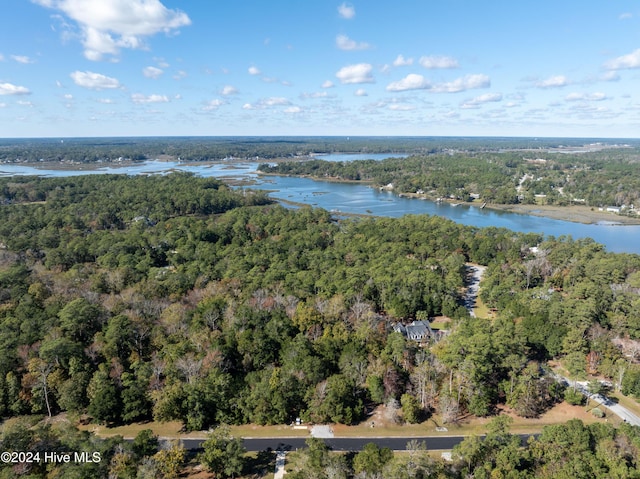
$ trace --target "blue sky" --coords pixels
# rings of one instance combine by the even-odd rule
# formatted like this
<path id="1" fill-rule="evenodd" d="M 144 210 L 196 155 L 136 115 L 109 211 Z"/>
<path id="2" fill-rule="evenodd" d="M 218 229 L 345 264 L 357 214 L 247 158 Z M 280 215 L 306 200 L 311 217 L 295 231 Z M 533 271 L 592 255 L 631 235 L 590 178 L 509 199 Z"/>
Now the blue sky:
<path id="1" fill-rule="evenodd" d="M 640 128 L 640 4 L 631 0 L 541 1 L 536 2 L 452 0 L 444 1 L 409 0 L 344 2 L 327 0 L 237 0 L 233 2 L 199 0 L 0 0 L 4 6 L 0 24 L 0 137 L 149 136 L 180 135 L 398 135 L 639 137 Z"/>

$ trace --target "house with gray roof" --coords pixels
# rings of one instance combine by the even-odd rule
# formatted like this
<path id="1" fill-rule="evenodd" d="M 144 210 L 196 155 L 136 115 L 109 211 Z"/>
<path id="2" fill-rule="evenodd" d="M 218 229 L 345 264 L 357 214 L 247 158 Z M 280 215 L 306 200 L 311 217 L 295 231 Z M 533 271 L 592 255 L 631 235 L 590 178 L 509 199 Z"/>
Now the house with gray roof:
<path id="1" fill-rule="evenodd" d="M 404 326 L 402 323 L 397 323 L 393 326 L 393 330 L 402 334 L 405 338 L 419 342 L 426 341 L 434 335 L 428 321 L 418 320 Z"/>

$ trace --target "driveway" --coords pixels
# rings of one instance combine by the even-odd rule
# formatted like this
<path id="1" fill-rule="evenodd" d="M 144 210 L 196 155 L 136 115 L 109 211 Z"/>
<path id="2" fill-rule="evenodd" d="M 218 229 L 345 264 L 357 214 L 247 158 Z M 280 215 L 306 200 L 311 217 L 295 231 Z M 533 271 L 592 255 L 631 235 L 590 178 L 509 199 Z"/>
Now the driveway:
<path id="1" fill-rule="evenodd" d="M 476 317 L 474 309 L 476 305 L 476 301 L 479 291 L 480 282 L 486 270 L 485 266 L 467 264 L 466 267 L 469 274 L 469 283 L 468 283 L 464 298 L 464 307 L 468 310 L 471 317 Z"/>
<path id="2" fill-rule="evenodd" d="M 585 381 L 574 381 L 555 373 L 554 374 L 555 379 L 559 382 L 568 384 L 571 386 L 575 385 L 576 389 L 582 393 L 587 397 L 593 400 L 599 404 L 607 408 L 626 422 L 632 425 L 640 426 L 640 418 L 633 412 L 627 408 L 615 402 L 606 396 L 599 394 L 591 394 L 588 390 L 588 383 Z"/>

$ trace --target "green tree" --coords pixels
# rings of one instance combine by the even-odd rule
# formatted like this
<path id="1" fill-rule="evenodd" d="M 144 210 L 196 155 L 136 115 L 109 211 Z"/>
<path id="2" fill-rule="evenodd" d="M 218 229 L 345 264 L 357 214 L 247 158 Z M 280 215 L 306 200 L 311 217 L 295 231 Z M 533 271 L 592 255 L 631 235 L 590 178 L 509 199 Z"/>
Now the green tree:
<path id="1" fill-rule="evenodd" d="M 324 422 L 329 421 L 347 424 L 351 424 L 362 416 L 364 407 L 362 399 L 357 397 L 357 388 L 342 374 L 331 375 L 326 381 L 323 381 L 316 386 L 313 396 L 309 403 L 309 408 L 308 413 L 313 420 L 319 422 Z"/>
<path id="2" fill-rule="evenodd" d="M 161 474 L 164 479 L 174 479 L 178 477 L 186 458 L 186 451 L 183 445 L 178 441 L 173 441 L 167 445 L 168 447 L 157 452 L 153 457 Z"/>
<path id="3" fill-rule="evenodd" d="M 87 388 L 91 380 L 92 376 L 88 369 L 88 365 L 83 363 L 79 358 L 72 357 L 69 362 L 69 373 L 70 377 L 56 386 L 58 403 L 63 410 L 78 413 L 84 411 L 88 404 L 87 392 Z"/>
<path id="4" fill-rule="evenodd" d="M 154 434 L 152 430 L 148 429 L 143 429 L 135 437 L 132 443 L 133 452 L 139 457 L 154 455 L 158 450 L 158 436 Z"/>
<path id="5" fill-rule="evenodd" d="M 401 401 L 400 399 L 404 420 L 409 423 L 418 423 L 420 420 L 420 408 L 417 399 L 413 396 L 407 393 L 406 393 L 401 396 Z"/>
<path id="6" fill-rule="evenodd" d="M 383 468 L 393 457 L 393 452 L 387 447 L 379 448 L 375 443 L 369 443 L 364 446 L 363 450 L 355 455 L 353 462 L 354 471 L 358 474 L 363 472 L 370 475 L 381 473 Z"/>
<path id="7" fill-rule="evenodd" d="M 152 405 L 148 394 L 147 387 L 149 380 L 149 375 L 143 370 L 143 366 L 139 365 L 134 373 L 126 372 L 122 374 L 121 380 L 122 384 L 121 396 L 122 404 L 122 421 L 127 422 L 139 421 L 150 418 Z"/>
<path id="8" fill-rule="evenodd" d="M 574 387 L 570 387 L 565 390 L 564 394 L 564 398 L 566 402 L 572 405 L 580 405 L 584 404 L 585 400 L 584 395 L 580 391 L 573 388 Z"/>
<path id="9" fill-rule="evenodd" d="M 217 477 L 234 477 L 242 472 L 244 465 L 244 453 L 246 452 L 240 438 L 235 438 L 231 435 L 229 427 L 225 425 L 221 425 L 212 431 L 202 445 L 204 452 L 200 455 L 200 459 L 208 471 L 215 473 Z"/>
<path id="10" fill-rule="evenodd" d="M 88 412 L 95 420 L 109 424 L 117 422 L 120 418 L 120 401 L 118 392 L 113 382 L 105 365 L 103 363 L 99 369 L 95 372 L 87 388 L 87 394 L 89 401 Z"/>
<path id="11" fill-rule="evenodd" d="M 78 298 L 68 303 L 59 313 L 60 325 L 64 332 L 68 334 L 71 339 L 86 344 L 93 335 L 99 328 L 99 323 L 101 312 L 99 307 L 82 298 Z"/>

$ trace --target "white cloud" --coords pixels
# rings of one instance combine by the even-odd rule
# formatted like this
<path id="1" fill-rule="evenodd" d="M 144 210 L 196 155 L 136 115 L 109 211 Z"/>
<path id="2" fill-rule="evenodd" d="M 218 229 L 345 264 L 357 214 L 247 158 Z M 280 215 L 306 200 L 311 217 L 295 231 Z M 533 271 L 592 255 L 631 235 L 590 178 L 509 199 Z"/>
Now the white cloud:
<path id="1" fill-rule="evenodd" d="M 341 17 L 345 19 L 352 19 L 355 15 L 355 8 L 351 5 L 346 4 L 348 3 L 342 3 L 338 8 L 338 12 L 340 16 Z"/>
<path id="2" fill-rule="evenodd" d="M 622 14 L 617 17 L 621 20 L 631 19 L 633 16 L 633 14 L 629 12 L 626 12 Z"/>
<path id="3" fill-rule="evenodd" d="M 553 76 L 546 79 L 538 81 L 535 85 L 536 87 L 545 89 L 548 88 L 559 88 L 567 86 L 569 82 L 565 75 L 556 75 L 558 76 Z"/>
<path id="4" fill-rule="evenodd" d="M 339 34 L 336 38 L 336 44 L 337 48 L 347 51 L 352 51 L 365 50 L 371 48 L 369 44 L 365 42 L 357 42 L 351 39 L 345 35 Z"/>
<path id="5" fill-rule="evenodd" d="M 394 82 L 390 83 L 386 88 L 387 91 L 393 91 L 397 92 L 402 91 L 424 89 L 431 89 L 431 83 L 421 75 L 417 74 L 410 74 L 401 80 Z"/>
<path id="6" fill-rule="evenodd" d="M 252 66 L 248 68 L 248 73 L 251 75 L 260 75 L 261 73 L 260 69 L 254 66 Z"/>
<path id="7" fill-rule="evenodd" d="M 0 83 L 0 95 L 27 95 L 31 94 L 30 90 L 24 86 L 20 86 L 9 83 Z"/>
<path id="8" fill-rule="evenodd" d="M 230 95 L 237 94 L 238 92 L 238 90 L 233 86 L 229 85 L 225 85 L 222 89 L 220 93 L 225 96 Z"/>
<path id="9" fill-rule="evenodd" d="M 242 108 L 248 110 L 260 110 L 272 108 L 278 106 L 288 106 L 292 103 L 287 99 L 283 97 L 270 97 L 268 98 L 259 100 L 258 102 L 253 104 L 249 103 L 244 104 Z"/>
<path id="10" fill-rule="evenodd" d="M 95 90 L 112 89 L 116 89 L 122 87 L 117 79 L 96 73 L 87 71 L 84 72 L 76 71 L 70 74 L 70 75 L 76 85 L 86 88 Z"/>
<path id="11" fill-rule="evenodd" d="M 502 94 L 498 93 L 488 93 L 476 97 L 470 100 L 468 100 L 462 103 L 461 108 L 467 109 L 470 108 L 478 108 L 482 104 L 490 102 L 500 102 L 503 98 Z"/>
<path id="12" fill-rule="evenodd" d="M 368 93 L 363 89 L 357 89 L 354 93 L 355 96 L 363 97 L 368 96 Z"/>
<path id="13" fill-rule="evenodd" d="M 0 53 L 0 61 L 4 61 L 4 55 Z"/>
<path id="14" fill-rule="evenodd" d="M 225 104 L 225 102 L 219 99 L 215 99 L 210 101 L 201 109 L 204 111 L 214 111 L 218 109 L 223 105 Z"/>
<path id="15" fill-rule="evenodd" d="M 73 99 L 73 95 L 71 94 L 67 94 L 63 95 L 63 97 L 65 100 L 71 100 Z"/>
<path id="16" fill-rule="evenodd" d="M 372 68 L 372 64 L 363 63 L 351 65 L 342 68 L 336 73 L 336 77 L 344 84 L 374 83 L 374 80 L 371 74 Z"/>
<path id="17" fill-rule="evenodd" d="M 313 92 L 309 93 L 307 92 L 303 92 L 300 96 L 301 99 L 310 99 L 325 98 L 329 98 L 329 94 L 325 91 L 321 91 L 323 92 Z"/>
<path id="18" fill-rule="evenodd" d="M 267 106 L 271 106 L 286 105 L 290 105 L 291 102 L 287 99 L 283 97 L 271 97 L 266 99 L 261 103 Z"/>
<path id="19" fill-rule="evenodd" d="M 116 102 L 112 99 L 108 98 L 102 98 L 97 100 L 99 103 L 106 104 L 113 104 Z"/>
<path id="20" fill-rule="evenodd" d="M 150 66 L 143 68 L 143 75 L 148 78 L 158 79 L 164 72 L 162 69 L 151 66 Z"/>
<path id="21" fill-rule="evenodd" d="M 629 54 L 618 57 L 605 63 L 604 67 L 609 70 L 629 69 L 640 68 L 640 49 L 638 49 Z"/>
<path id="22" fill-rule="evenodd" d="M 333 82 L 329 80 L 327 80 L 323 82 L 321 86 L 323 88 L 332 88 L 335 86 Z"/>
<path id="23" fill-rule="evenodd" d="M 174 76 L 173 74 L 173 79 L 176 80 L 180 80 L 187 77 L 188 76 L 186 72 L 187 71 L 182 70 L 178 70 Z"/>
<path id="24" fill-rule="evenodd" d="M 438 93 L 455 93 L 471 89 L 484 88 L 488 88 L 491 84 L 490 79 L 487 75 L 481 74 L 469 74 L 471 75 L 466 75 L 451 82 L 447 82 L 433 85 L 431 91 Z"/>
<path id="25" fill-rule="evenodd" d="M 5 103 L 0 102 L 0 108 L 4 108 L 8 105 Z"/>
<path id="26" fill-rule="evenodd" d="M 576 93 L 578 92 L 569 94 L 565 97 L 565 101 L 602 101 L 607 99 L 607 95 L 601 92 L 589 93 Z"/>
<path id="27" fill-rule="evenodd" d="M 620 75 L 616 72 L 618 71 L 609 71 L 605 73 L 599 78 L 603 81 L 619 81 L 620 79 Z"/>
<path id="28" fill-rule="evenodd" d="M 393 62 L 393 66 L 397 67 L 402 66 L 408 66 L 413 64 L 413 58 L 406 58 L 402 55 L 401 54 L 397 56 L 397 57 Z"/>
<path id="29" fill-rule="evenodd" d="M 153 94 L 146 96 L 144 94 L 136 93 L 131 95 L 132 101 L 137 104 L 158 103 L 165 103 L 169 102 L 169 98 L 165 95 L 161 95 Z"/>
<path id="30" fill-rule="evenodd" d="M 32 102 L 30 101 L 18 100 L 17 103 L 18 105 L 25 106 L 30 108 L 34 106 Z"/>
<path id="31" fill-rule="evenodd" d="M 453 69 L 459 67 L 458 61 L 452 57 L 444 56 L 424 56 L 420 58 L 419 62 L 424 68 L 431 69 Z"/>
<path id="32" fill-rule="evenodd" d="M 28 64 L 35 63 L 35 60 L 32 59 L 27 56 L 17 55 L 11 55 L 11 58 L 15 61 L 22 64 Z"/>
<path id="33" fill-rule="evenodd" d="M 286 113 L 290 114 L 294 114 L 301 113 L 303 109 L 298 106 L 292 106 L 282 110 Z"/>
<path id="34" fill-rule="evenodd" d="M 104 55 L 118 55 L 122 48 L 138 49 L 143 48 L 145 38 L 162 32 L 168 34 L 180 28 L 191 24 L 190 18 L 184 13 L 178 10 L 167 9 L 159 0 L 32 0 L 37 4 L 50 8 L 62 11 L 68 17 L 77 22 L 80 28 L 85 57 L 91 60 L 101 60 Z"/>
<path id="35" fill-rule="evenodd" d="M 498 102 L 501 101 L 503 97 L 501 93 L 487 93 L 474 98 L 472 101 L 476 103 Z"/>
<path id="36" fill-rule="evenodd" d="M 620 112 L 610 110 L 609 108 L 582 103 L 571 105 L 568 109 L 570 115 L 580 119 L 610 119 L 620 117 Z"/>
<path id="37" fill-rule="evenodd" d="M 390 110 L 397 111 L 410 111 L 415 109 L 415 107 L 411 105 L 399 103 L 393 103 L 388 106 L 389 111 Z"/>

